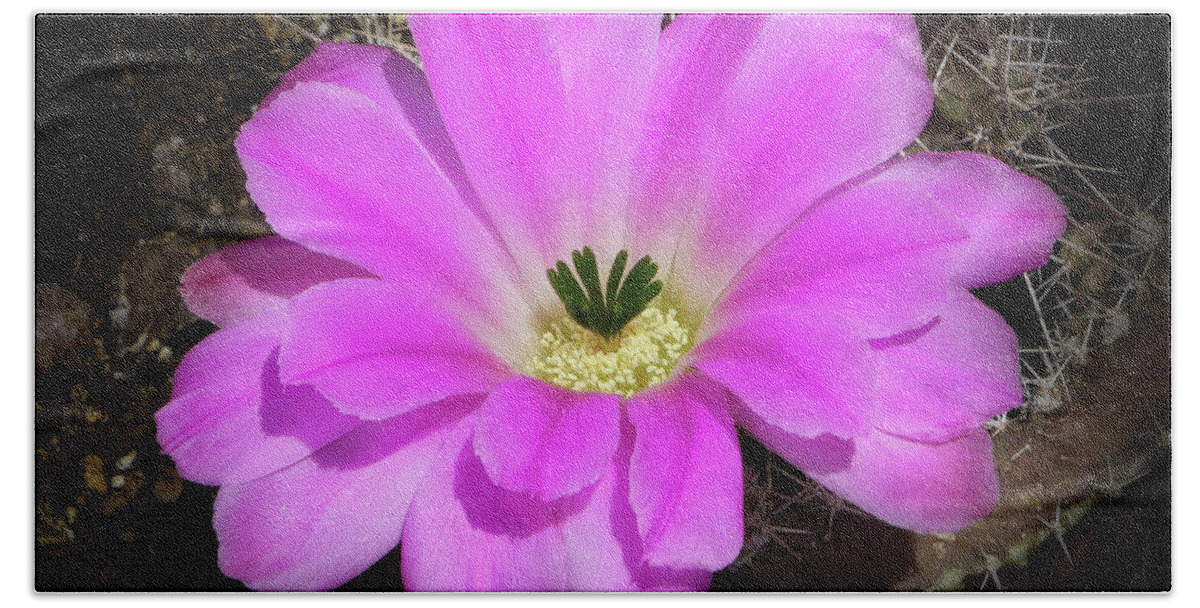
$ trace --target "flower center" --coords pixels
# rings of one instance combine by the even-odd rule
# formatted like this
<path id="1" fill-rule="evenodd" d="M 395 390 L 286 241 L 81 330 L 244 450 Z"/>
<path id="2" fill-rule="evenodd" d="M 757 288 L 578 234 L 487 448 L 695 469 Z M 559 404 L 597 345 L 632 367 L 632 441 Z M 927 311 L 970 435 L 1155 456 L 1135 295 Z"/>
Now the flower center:
<path id="1" fill-rule="evenodd" d="M 540 338 L 536 354 L 530 364 L 532 375 L 546 382 L 575 390 L 619 394 L 627 397 L 667 379 L 674 366 L 688 349 L 691 333 L 677 318 L 678 312 L 672 308 L 664 310 L 653 304 L 626 325 L 613 340 L 604 338 L 565 317 L 551 322 Z"/>
<path id="2" fill-rule="evenodd" d="M 541 335 L 536 353 L 530 365 L 531 374 L 549 383 L 576 390 L 631 395 L 666 379 L 689 345 L 690 331 L 679 321 L 677 309 L 649 303 L 662 291 L 663 281 L 654 279 L 658 269 L 649 256 L 643 257 L 625 274 L 628 252 L 623 249 L 615 258 L 603 290 L 595 255 L 588 246 L 574 252 L 572 257 L 578 280 L 563 260 L 547 272 L 552 287 L 564 305 L 567 315 L 549 322 Z"/>
<path id="3" fill-rule="evenodd" d="M 653 280 L 658 268 L 647 255 L 637 262 L 621 282 L 629 252 L 623 250 L 616 256 L 608 276 L 606 289 L 602 291 L 596 258 L 590 247 L 584 247 L 582 251 L 573 251 L 572 258 L 580 281 L 576 281 L 564 261 L 558 261 L 555 269 L 547 269 L 548 279 L 571 317 L 581 326 L 607 339 L 615 338 L 625 325 L 643 311 L 648 304 L 662 290 L 662 280 Z"/>

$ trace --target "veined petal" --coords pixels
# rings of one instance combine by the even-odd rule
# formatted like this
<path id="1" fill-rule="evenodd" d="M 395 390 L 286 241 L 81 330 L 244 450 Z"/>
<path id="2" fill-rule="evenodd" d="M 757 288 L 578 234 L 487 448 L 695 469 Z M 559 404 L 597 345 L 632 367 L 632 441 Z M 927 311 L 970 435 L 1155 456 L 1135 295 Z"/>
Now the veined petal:
<path id="1" fill-rule="evenodd" d="M 210 485 L 244 482 L 275 471 L 306 457 L 360 423 L 356 418 L 343 414 L 310 387 L 283 386 L 279 381 L 276 357 L 285 314 L 281 310 L 269 312 L 215 332 L 188 352 L 177 369 L 172 399 L 155 414 L 158 442 L 175 462 L 182 477 Z"/>
<path id="2" fill-rule="evenodd" d="M 888 523 L 922 533 L 947 533 L 954 532 L 989 514 L 996 505 L 999 489 L 990 436 L 981 426 L 950 442 L 935 444 L 913 441 L 878 431 L 855 439 L 855 454 L 849 470 L 835 473 L 810 473 L 812 477 L 828 489 Z"/>
<path id="3" fill-rule="evenodd" d="M 643 541 L 646 563 L 655 566 L 719 570 L 733 561 L 741 549 L 743 538 L 743 506 L 742 462 L 736 432 L 730 417 L 724 389 L 698 374 L 688 374 L 670 383 L 634 396 L 627 404 L 629 418 L 636 432 L 635 445 L 630 464 L 630 503 L 637 517 L 638 530 Z"/>
<path id="4" fill-rule="evenodd" d="M 314 252 L 276 235 L 232 244 L 211 254 L 189 267 L 182 275 L 179 291 L 190 311 L 222 327 L 250 318 L 268 310 L 286 307 L 289 299 L 312 285 L 341 278 L 372 276 L 369 272 L 350 263 Z"/>
<path id="5" fill-rule="evenodd" d="M 349 279 L 319 285 L 294 298 L 288 310 L 288 323 L 279 355 L 280 377 L 288 384 L 312 384 L 342 411 L 366 419 L 385 419 L 452 395 L 488 392 L 512 373 L 454 314 L 454 309 L 412 289 L 371 279 Z"/>
<path id="6" fill-rule="evenodd" d="M 416 15 L 409 19 L 434 93 L 451 135 L 483 202 L 515 256 L 533 268 L 529 279 L 540 285 L 544 280 L 543 270 L 571 251 L 585 244 L 614 256 L 622 235 L 629 176 L 660 23 L 659 15 L 441 15 Z"/>
<path id="7" fill-rule="evenodd" d="M 637 197 L 630 224 L 639 234 L 636 247 L 696 270 L 719 289 L 759 249 L 826 192 L 892 156 L 915 138 L 931 113 L 932 97 L 913 17 L 906 15 L 793 15 L 681 15 L 663 32 L 640 165 L 646 168 L 634 190 Z M 717 294 L 704 284 L 693 297 L 710 301 Z"/>
<path id="8" fill-rule="evenodd" d="M 872 417 L 874 425 L 886 432 L 919 441 L 944 442 L 973 431 L 990 418 L 1020 405 L 1022 400 L 1017 338 L 1001 316 L 965 291 L 955 296 L 945 311 L 934 321 L 914 334 L 872 341 L 878 377 L 876 406 Z"/>
<path id="9" fill-rule="evenodd" d="M 760 310 L 722 328 L 687 354 L 681 365 L 694 366 L 725 386 L 766 422 L 790 433 L 810 438 L 829 433 L 846 438 L 866 433 L 873 393 L 873 373 L 868 341 L 859 335 L 858 328 L 836 315 L 823 316 L 787 309 Z"/>
<path id="10" fill-rule="evenodd" d="M 491 480 L 506 490 L 531 493 L 542 500 L 549 501 L 577 492 L 596 482 L 608 468 L 619 439 L 619 397 L 615 395 L 577 392 L 523 376 L 513 376 L 489 394 L 479 415 L 474 440 L 474 448 Z"/>
<path id="11" fill-rule="evenodd" d="M 470 306 L 481 316 L 506 317 L 520 310 L 520 299 L 514 290 L 512 260 L 461 197 L 453 179 L 443 169 L 436 149 L 427 148 L 412 123 L 398 119 L 365 94 L 339 85 L 321 82 L 300 82 L 281 94 L 243 126 L 236 144 L 247 178 L 247 189 L 277 233 L 316 251 L 353 262 L 376 275 L 439 294 L 440 299 Z"/>
<path id="12" fill-rule="evenodd" d="M 252 589 L 280 591 L 324 590 L 334 588 L 356 576 L 393 548 L 399 540 L 409 505 L 431 464 L 444 450 L 443 444 L 455 431 L 463 414 L 477 406 L 479 397 L 453 399 L 384 422 L 366 423 L 309 457 L 283 470 L 251 482 L 222 486 L 214 507 L 214 524 L 219 542 L 218 562 L 225 575 L 244 581 Z"/>

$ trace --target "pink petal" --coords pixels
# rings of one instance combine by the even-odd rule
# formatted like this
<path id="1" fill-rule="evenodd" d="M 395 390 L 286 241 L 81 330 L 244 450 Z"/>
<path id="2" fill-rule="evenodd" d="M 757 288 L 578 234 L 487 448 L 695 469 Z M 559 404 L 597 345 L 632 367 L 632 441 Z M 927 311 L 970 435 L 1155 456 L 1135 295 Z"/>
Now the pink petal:
<path id="1" fill-rule="evenodd" d="M 581 214 L 575 213 L 566 227 L 570 238 L 564 245 L 574 248 L 586 237 L 598 246 L 605 246 L 606 237 L 624 240 L 625 205 L 633 164 L 631 160 L 635 148 L 641 137 L 642 110 L 649 92 L 653 61 L 661 29 L 661 15 L 644 14 L 576 14 L 551 17 L 549 21 L 563 75 L 575 136 L 576 154 L 580 155 L 580 200 L 585 201 L 590 223 L 582 223 Z"/>
<path id="2" fill-rule="evenodd" d="M 867 431 L 869 407 L 872 402 L 872 365 L 868 341 L 859 335 L 856 327 L 837 315 L 810 315 L 803 311 L 776 309 L 758 311 L 724 327 L 687 354 L 685 364 L 696 367 L 725 386 L 766 422 L 788 432 L 809 438 L 828 433 L 844 437 L 854 437 Z"/>
<path id="3" fill-rule="evenodd" d="M 955 288 L 949 277 L 953 262 L 951 245 L 940 245 L 928 250 L 907 251 L 824 270 L 810 271 L 801 265 L 791 265 L 790 261 L 762 265 L 747 276 L 735 280 L 736 290 L 716 306 L 705 322 L 711 327 L 722 328 L 767 311 L 790 311 L 812 317 L 841 318 L 850 332 L 864 339 L 888 336 L 926 324 L 944 309 Z"/>
<path id="4" fill-rule="evenodd" d="M 955 253 L 969 239 L 969 233 L 930 196 L 927 186 L 904 171 L 892 170 L 900 163 L 890 163 L 834 192 L 798 220 L 786 233 L 759 253 L 736 280 L 729 295 L 719 304 L 718 315 L 736 315 L 766 307 L 787 306 L 806 311 L 839 311 L 861 325 L 867 337 L 882 337 L 923 325 L 940 313 L 950 293 L 957 289 L 951 279 L 956 267 Z"/>
<path id="5" fill-rule="evenodd" d="M 544 269 L 584 244 L 614 256 L 624 220 L 624 201 L 660 23 L 659 15 L 416 15 L 409 19 L 432 87 L 450 132 L 485 206 L 517 258 L 530 261 L 538 284 L 544 282 Z"/>
<path id="6" fill-rule="evenodd" d="M 723 323 L 759 309 L 786 306 L 808 311 L 838 311 L 856 321 L 868 337 L 881 338 L 926 325 L 948 305 L 948 298 L 964 286 L 975 287 L 1042 264 L 1061 230 L 1063 208 L 1045 186 L 985 156 L 957 154 L 919 154 L 891 161 L 832 192 L 754 258 L 740 274 L 714 312 L 713 321 Z M 974 279 L 986 275 L 991 277 L 982 283 Z"/>
<path id="7" fill-rule="evenodd" d="M 342 411 L 365 419 L 384 419 L 452 395 L 488 392 L 511 374 L 505 364 L 495 357 L 455 315 L 453 307 L 407 287 L 369 279 L 350 279 L 316 286 L 293 299 L 288 311 L 289 320 L 279 355 L 281 379 L 290 384 L 312 384 Z"/>
<path id="8" fill-rule="evenodd" d="M 490 478 L 499 486 L 508 490 L 531 493 L 542 500 L 549 501 L 574 493 L 596 482 L 608 467 L 619 440 L 619 397 L 615 395 L 576 392 L 524 376 L 515 376 L 497 387 L 487 398 L 479 415 L 474 441 L 474 448 Z"/>
<path id="9" fill-rule="evenodd" d="M 362 93 L 399 120 L 407 115 L 407 105 L 417 101 L 415 93 L 419 93 L 421 89 L 419 82 L 409 82 L 410 78 L 420 81 L 420 69 L 391 49 L 382 46 L 323 41 L 305 58 L 281 77 L 280 83 L 260 104 L 260 109 L 268 107 L 282 94 L 305 82 L 317 82 L 335 84 Z M 394 82 L 401 82 L 402 86 L 394 86 Z M 426 97 L 429 88 L 425 85 Z"/>
<path id="10" fill-rule="evenodd" d="M 1051 189 L 1036 179 L 1021 173 L 995 158 L 970 152 L 957 152 L 949 154 L 923 153 L 906 158 L 891 169 L 897 178 L 924 185 L 924 196 L 939 203 L 953 215 L 970 234 L 970 239 L 961 252 L 957 279 L 966 287 L 974 288 L 1003 281 L 1047 263 L 1054 244 L 1066 228 L 1066 209 Z"/>
<path id="11" fill-rule="evenodd" d="M 247 189 L 278 234 L 312 249 L 359 265 L 377 275 L 438 293 L 442 299 L 464 303 L 485 316 L 503 316 L 520 301 L 512 286 L 511 260 L 462 198 L 452 176 L 447 175 L 437 151 L 426 146 L 414 125 L 393 115 L 368 96 L 336 84 L 303 81 L 284 92 L 243 126 L 236 144 L 247 178 Z"/>
<path id="12" fill-rule="evenodd" d="M 403 533 L 402 572 L 406 589 L 418 591 L 569 591 L 696 590 L 707 588 L 712 574 L 705 571 L 649 567 L 643 561 L 633 513 L 628 504 L 628 463 L 632 430 L 626 427 L 621 446 L 598 483 L 576 494 L 545 503 L 528 493 L 507 491 L 493 484 L 471 445 L 471 439 L 465 436 L 455 457 L 452 452 L 436 464 L 412 504 Z"/>
<path id="13" fill-rule="evenodd" d="M 280 85 L 260 104 L 260 109 L 269 106 L 278 96 L 303 82 L 318 82 L 334 84 L 351 89 L 368 97 L 396 122 L 410 125 L 415 136 L 429 152 L 430 158 L 455 185 L 467 206 L 487 224 L 487 219 L 468 180 L 457 152 L 447 133 L 423 72 L 410 61 L 389 48 L 379 46 L 323 41 L 300 63 L 283 75 Z"/>
<path id="14" fill-rule="evenodd" d="M 407 61 L 388 48 L 381 46 L 321 41 L 309 55 L 280 78 L 280 84 L 264 98 L 259 105 L 260 109 L 268 107 L 281 94 L 304 82 L 321 82 L 338 84 L 365 94 L 381 105 L 395 106 L 394 92 L 388 90 L 388 72 L 397 70 L 393 63 Z"/>
<path id="15" fill-rule="evenodd" d="M 260 477 L 298 461 L 357 425 L 359 420 L 341 413 L 311 388 L 280 385 L 276 357 L 284 314 L 276 310 L 217 331 L 190 350 L 177 369 L 172 400 L 155 414 L 158 442 L 175 462 L 181 475 L 190 480 L 211 485 L 242 482 Z"/>
<path id="16" fill-rule="evenodd" d="M 998 496 L 998 478 L 992 456 L 992 444 L 987 432 L 980 427 L 955 440 L 940 444 L 927 444 L 879 432 L 855 439 L 855 454 L 851 467 L 845 472 L 823 474 L 811 473 L 812 477 L 830 490 L 890 524 L 922 533 L 947 533 L 954 532 L 989 514 L 995 506 Z"/>
<path id="17" fill-rule="evenodd" d="M 898 341 L 873 341 L 878 377 L 878 394 L 872 422 L 883 431 L 918 441 L 939 442 L 950 440 L 978 427 L 989 418 L 1020 405 L 1023 399 L 1020 382 L 1017 338 L 1001 316 L 965 292 L 955 297 L 946 311 L 919 335 Z"/>
<path id="18" fill-rule="evenodd" d="M 721 286 L 759 249 L 827 191 L 894 155 L 918 135 L 931 111 L 932 97 L 913 17 L 906 15 L 790 15 L 681 15 L 662 34 L 647 129 L 649 137 L 641 152 L 642 179 L 631 225 L 640 235 L 638 249 L 656 249 L 664 259 L 682 260 Z M 683 243 L 694 243 L 694 250 L 665 243 L 684 230 Z"/>
<path id="19" fill-rule="evenodd" d="M 352 264 L 314 252 L 283 238 L 272 236 L 236 243 L 211 254 L 188 268 L 182 276 L 179 290 L 189 310 L 201 317 L 223 327 L 257 315 L 265 311 L 284 307 L 292 296 L 315 284 L 340 278 L 355 277 L 371 277 L 370 273 Z"/>
<path id="20" fill-rule="evenodd" d="M 730 564 L 739 553 L 743 542 L 742 495 L 742 464 L 737 435 L 730 417 L 724 390 L 701 376 L 693 374 L 634 396 L 627 404 L 629 417 L 636 430 L 635 446 L 630 465 L 630 503 L 636 515 L 647 564 L 683 569 L 694 568 L 715 571 Z"/>
<path id="21" fill-rule="evenodd" d="M 613 464 L 597 484 L 577 494 L 546 503 L 527 493 L 508 491 L 492 484 L 468 437 L 457 452 L 449 452 L 431 471 L 426 484 L 413 501 L 403 533 L 402 571 L 405 588 L 415 591 L 611 591 L 634 590 L 634 581 L 625 563 L 623 546 L 613 531 L 611 509 L 614 481 Z"/>
<path id="22" fill-rule="evenodd" d="M 223 486 L 215 503 L 214 525 L 220 543 L 218 561 L 221 571 L 257 590 L 327 590 L 348 581 L 390 551 L 398 543 L 411 499 L 426 476 L 429 465 L 443 450 L 444 441 L 464 425 L 454 423 L 468 410 L 478 405 L 478 398 L 445 402 L 385 422 L 367 423 L 291 467 L 247 483 Z"/>
<path id="23" fill-rule="evenodd" d="M 730 398 L 731 413 L 736 424 L 748 431 L 765 446 L 801 470 L 809 474 L 838 472 L 848 469 L 854 454 L 854 440 L 844 439 L 828 433 L 824 433 L 813 438 L 808 438 L 790 433 L 768 423 L 747 406 L 742 400 L 734 396 Z"/>

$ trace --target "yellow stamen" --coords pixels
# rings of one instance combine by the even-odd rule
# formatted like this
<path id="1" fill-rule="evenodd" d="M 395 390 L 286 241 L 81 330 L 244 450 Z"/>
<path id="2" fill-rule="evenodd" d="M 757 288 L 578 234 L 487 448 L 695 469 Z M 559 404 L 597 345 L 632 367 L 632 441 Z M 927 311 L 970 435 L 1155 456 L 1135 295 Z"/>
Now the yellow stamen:
<path id="1" fill-rule="evenodd" d="M 667 379 L 675 365 L 686 351 L 690 340 L 690 331 L 678 321 L 676 309 L 663 310 L 652 304 L 621 330 L 620 334 L 608 341 L 566 317 L 551 322 L 541 336 L 536 354 L 530 364 L 531 375 L 552 384 L 580 391 L 620 394 L 627 397 Z"/>

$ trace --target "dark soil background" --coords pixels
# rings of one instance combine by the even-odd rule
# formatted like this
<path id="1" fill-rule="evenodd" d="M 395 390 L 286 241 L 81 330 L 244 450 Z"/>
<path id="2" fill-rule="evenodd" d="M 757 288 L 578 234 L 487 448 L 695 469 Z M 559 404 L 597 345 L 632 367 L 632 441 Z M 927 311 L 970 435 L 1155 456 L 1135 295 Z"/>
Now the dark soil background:
<path id="1" fill-rule="evenodd" d="M 311 50 L 313 39 L 276 18 L 245 16 L 101 16 L 39 15 L 35 24 L 35 455 L 34 587 L 40 591 L 153 590 L 245 590 L 216 569 L 217 542 L 210 523 L 216 489 L 183 481 L 156 443 L 153 413 L 169 399 L 173 369 L 187 350 L 216 328 L 186 311 L 175 290 L 180 272 L 204 255 L 231 242 L 271 233 L 244 191 L 244 178 L 231 145 L 238 129 L 283 73 Z M 914 536 L 826 500 L 795 500 L 806 489 L 802 479 L 770 491 L 793 498 L 788 509 L 767 512 L 768 525 L 802 531 L 779 543 L 748 524 L 747 549 L 737 563 L 714 577 L 714 590 L 881 590 L 897 587 L 918 568 Z M 1006 590 L 1167 590 L 1171 584 L 1169 445 L 1151 449 L 1138 479 L 1121 492 L 1097 496 L 1079 523 L 1031 551 L 1026 565 L 1004 567 L 995 575 Z M 1170 20 L 1163 16 L 1059 17 L 1053 17 L 1055 32 L 1107 90 L 1156 93 L 1131 116 L 1128 107 L 1097 105 L 1091 120 L 1128 125 L 1112 140 L 1090 141 L 1086 130 L 1071 136 L 1076 146 L 1094 150 L 1113 165 L 1137 166 L 1144 191 L 1169 187 L 1170 113 Z M 1116 390 L 1124 408 L 1169 409 L 1169 294 L 1162 294 L 1132 332 L 1138 365 L 1091 366 L 1086 382 L 1099 386 L 1106 378 L 1125 378 Z M 765 514 L 761 482 L 768 469 L 794 480 L 799 475 L 746 436 L 747 517 Z M 398 548 L 345 586 L 343 590 L 401 590 Z M 993 305 L 1015 318 L 1001 287 L 989 296 Z M 964 580 L 965 589 L 996 588 L 982 574 Z M 351 18 L 330 18 L 334 28 L 352 29 Z"/>

